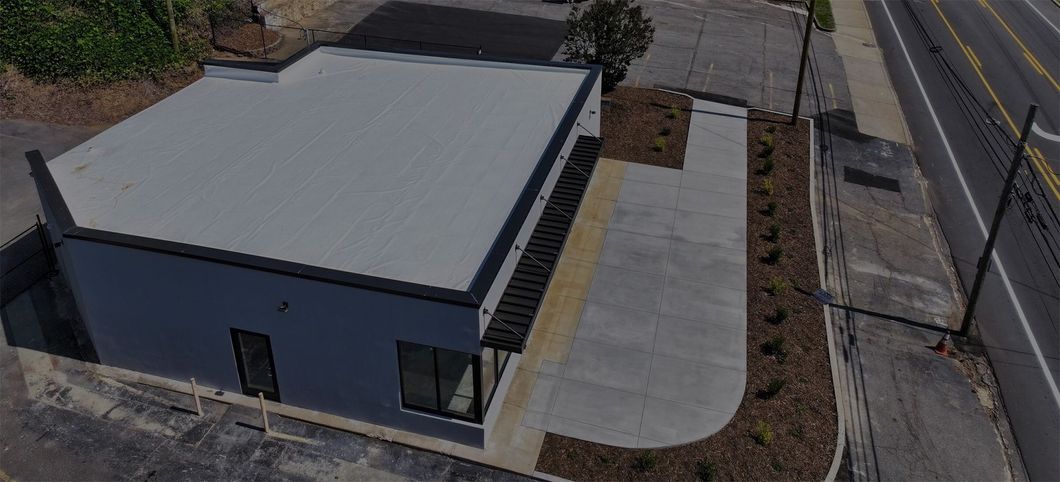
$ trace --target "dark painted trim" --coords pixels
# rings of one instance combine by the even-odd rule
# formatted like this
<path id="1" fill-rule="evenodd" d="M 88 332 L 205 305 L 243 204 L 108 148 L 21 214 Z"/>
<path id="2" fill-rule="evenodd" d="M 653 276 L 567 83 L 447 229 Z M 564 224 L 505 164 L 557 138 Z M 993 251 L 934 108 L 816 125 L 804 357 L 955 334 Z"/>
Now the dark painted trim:
<path id="1" fill-rule="evenodd" d="M 277 402 L 281 402 L 278 384 L 278 376 L 270 337 L 264 334 L 252 332 L 235 328 L 230 328 L 232 343 L 236 361 L 237 369 L 243 394 L 248 396 L 257 397 L 259 392 L 263 394 L 264 398 Z M 245 364 L 240 346 L 239 334 L 245 334 L 264 338 L 269 359 L 270 367 L 272 371 L 272 378 L 273 390 L 270 392 L 252 389 L 248 386 L 247 379 L 247 375 L 244 371 Z"/>
<path id="2" fill-rule="evenodd" d="M 47 203 L 55 219 L 48 219 L 47 221 L 53 223 L 61 233 L 76 226 L 72 216 L 51 173 L 46 166 L 46 162 L 39 150 L 24 152 L 31 169 L 31 174 L 41 195 Z"/>
<path id="3" fill-rule="evenodd" d="M 207 59 L 201 64 L 268 72 L 279 72 L 322 46 L 359 50 L 377 51 L 446 58 L 580 69 L 588 72 L 528 181 L 467 291 L 438 287 L 319 267 L 248 254 L 77 226 L 52 176 L 39 152 L 33 151 L 26 154 L 35 177 L 40 185 L 39 191 L 59 219 L 54 220 L 65 237 L 86 241 L 190 258 L 300 278 L 477 308 L 494 282 L 499 271 L 541 190 L 570 133 L 575 127 L 577 119 L 601 72 L 601 66 L 447 53 L 438 53 L 409 50 L 361 49 L 330 42 L 317 42 L 301 50 L 284 61 L 277 63 L 247 62 Z"/>
<path id="4" fill-rule="evenodd" d="M 378 291 L 398 295 L 425 298 L 448 303 L 473 307 L 478 306 L 468 293 L 464 291 L 438 287 L 308 265 L 272 258 L 158 239 L 81 227 L 75 227 L 62 233 L 65 238 L 142 250 L 245 268 L 304 279 Z"/>
<path id="5" fill-rule="evenodd" d="M 527 216 L 541 194 L 542 188 L 563 150 L 566 141 L 577 124 L 578 118 L 601 73 L 602 67 L 595 65 L 587 65 L 589 72 L 584 79 L 562 120 L 559 127 L 555 130 L 549 143 L 539 160 L 520 196 L 470 286 L 469 291 L 474 298 L 481 303 L 492 286 L 507 256 L 513 249 L 518 234 L 527 221 Z"/>

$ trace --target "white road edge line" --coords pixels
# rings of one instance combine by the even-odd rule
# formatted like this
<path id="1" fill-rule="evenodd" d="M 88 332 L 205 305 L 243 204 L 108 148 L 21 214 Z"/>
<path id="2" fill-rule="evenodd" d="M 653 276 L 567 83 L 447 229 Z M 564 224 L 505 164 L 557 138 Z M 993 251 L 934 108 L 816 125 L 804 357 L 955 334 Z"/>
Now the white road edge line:
<path id="1" fill-rule="evenodd" d="M 1032 123 L 1032 131 L 1039 136 L 1047 140 L 1054 142 L 1060 143 L 1060 135 L 1054 134 L 1049 133 L 1040 128 L 1036 123 Z"/>
<path id="2" fill-rule="evenodd" d="M 1060 34 L 1060 27 L 1058 27 L 1054 24 L 1029 0 L 1022 0 L 1040 17 L 1041 17 L 1043 21 L 1059 34 Z"/>
<path id="3" fill-rule="evenodd" d="M 985 240 L 988 232 L 982 217 L 975 205 L 973 197 L 934 109 L 892 15 L 886 1 L 880 1 L 883 7 L 909 67 L 952 165 L 956 173 L 964 194 Z M 1060 391 L 1049 370 L 1043 355 L 1016 295 L 1002 263 L 995 250 L 992 257 L 1008 294 L 1015 308 L 1022 327 L 1030 343 L 1035 356 L 1051 391 L 1055 403 L 1060 409 Z"/>

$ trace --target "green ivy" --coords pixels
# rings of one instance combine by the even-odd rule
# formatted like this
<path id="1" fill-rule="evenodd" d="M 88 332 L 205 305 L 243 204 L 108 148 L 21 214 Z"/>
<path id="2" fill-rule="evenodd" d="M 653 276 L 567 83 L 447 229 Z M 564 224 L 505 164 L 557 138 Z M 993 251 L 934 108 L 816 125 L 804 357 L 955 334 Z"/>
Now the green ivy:
<path id="1" fill-rule="evenodd" d="M 140 77 L 158 73 L 177 64 L 188 61 L 196 54 L 199 47 L 193 43 L 180 51 L 175 51 L 170 44 L 165 0 L 4 0 L 0 5 L 0 62 L 13 65 L 26 75 L 39 79 L 52 80 L 67 78 L 91 82 Z M 202 6 L 196 3 L 222 4 L 224 0 L 174 0 L 174 11 L 178 24 L 191 12 Z"/>

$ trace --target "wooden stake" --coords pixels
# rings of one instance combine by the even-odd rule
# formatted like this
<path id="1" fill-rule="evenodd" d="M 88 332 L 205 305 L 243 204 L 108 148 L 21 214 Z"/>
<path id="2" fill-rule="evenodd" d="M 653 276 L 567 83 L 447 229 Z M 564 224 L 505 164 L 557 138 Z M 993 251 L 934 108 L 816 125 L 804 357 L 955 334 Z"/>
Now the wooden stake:
<path id="1" fill-rule="evenodd" d="M 204 415 L 203 412 L 199 395 L 196 381 L 194 377 L 190 378 L 192 392 L 194 399 L 197 413 L 200 417 Z"/>
<path id="2" fill-rule="evenodd" d="M 264 428 L 266 434 L 271 434 L 271 432 L 268 421 L 266 408 L 265 404 L 265 400 L 262 392 L 259 392 L 258 398 L 259 398 L 260 405 L 262 417 Z"/>

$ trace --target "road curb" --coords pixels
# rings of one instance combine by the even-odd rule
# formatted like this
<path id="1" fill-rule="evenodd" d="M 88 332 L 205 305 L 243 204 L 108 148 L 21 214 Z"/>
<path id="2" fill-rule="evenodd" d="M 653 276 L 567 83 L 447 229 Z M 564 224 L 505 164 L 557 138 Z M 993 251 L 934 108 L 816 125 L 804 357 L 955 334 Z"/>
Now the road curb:
<path id="1" fill-rule="evenodd" d="M 830 482 L 835 481 L 842 459 L 843 451 L 845 447 L 845 426 L 840 405 L 842 395 L 839 383 L 838 363 L 835 345 L 831 309 L 825 304 L 822 308 L 824 315 L 830 365 L 832 377 L 836 412 L 837 432 L 836 446 L 831 466 L 824 480 Z M 819 274 L 819 282 L 822 289 L 826 286 L 820 224 L 814 197 L 817 191 L 815 161 L 817 149 L 815 143 L 815 122 L 810 118 L 810 146 L 809 173 L 810 179 L 808 193 L 810 203 L 815 249 Z"/>

